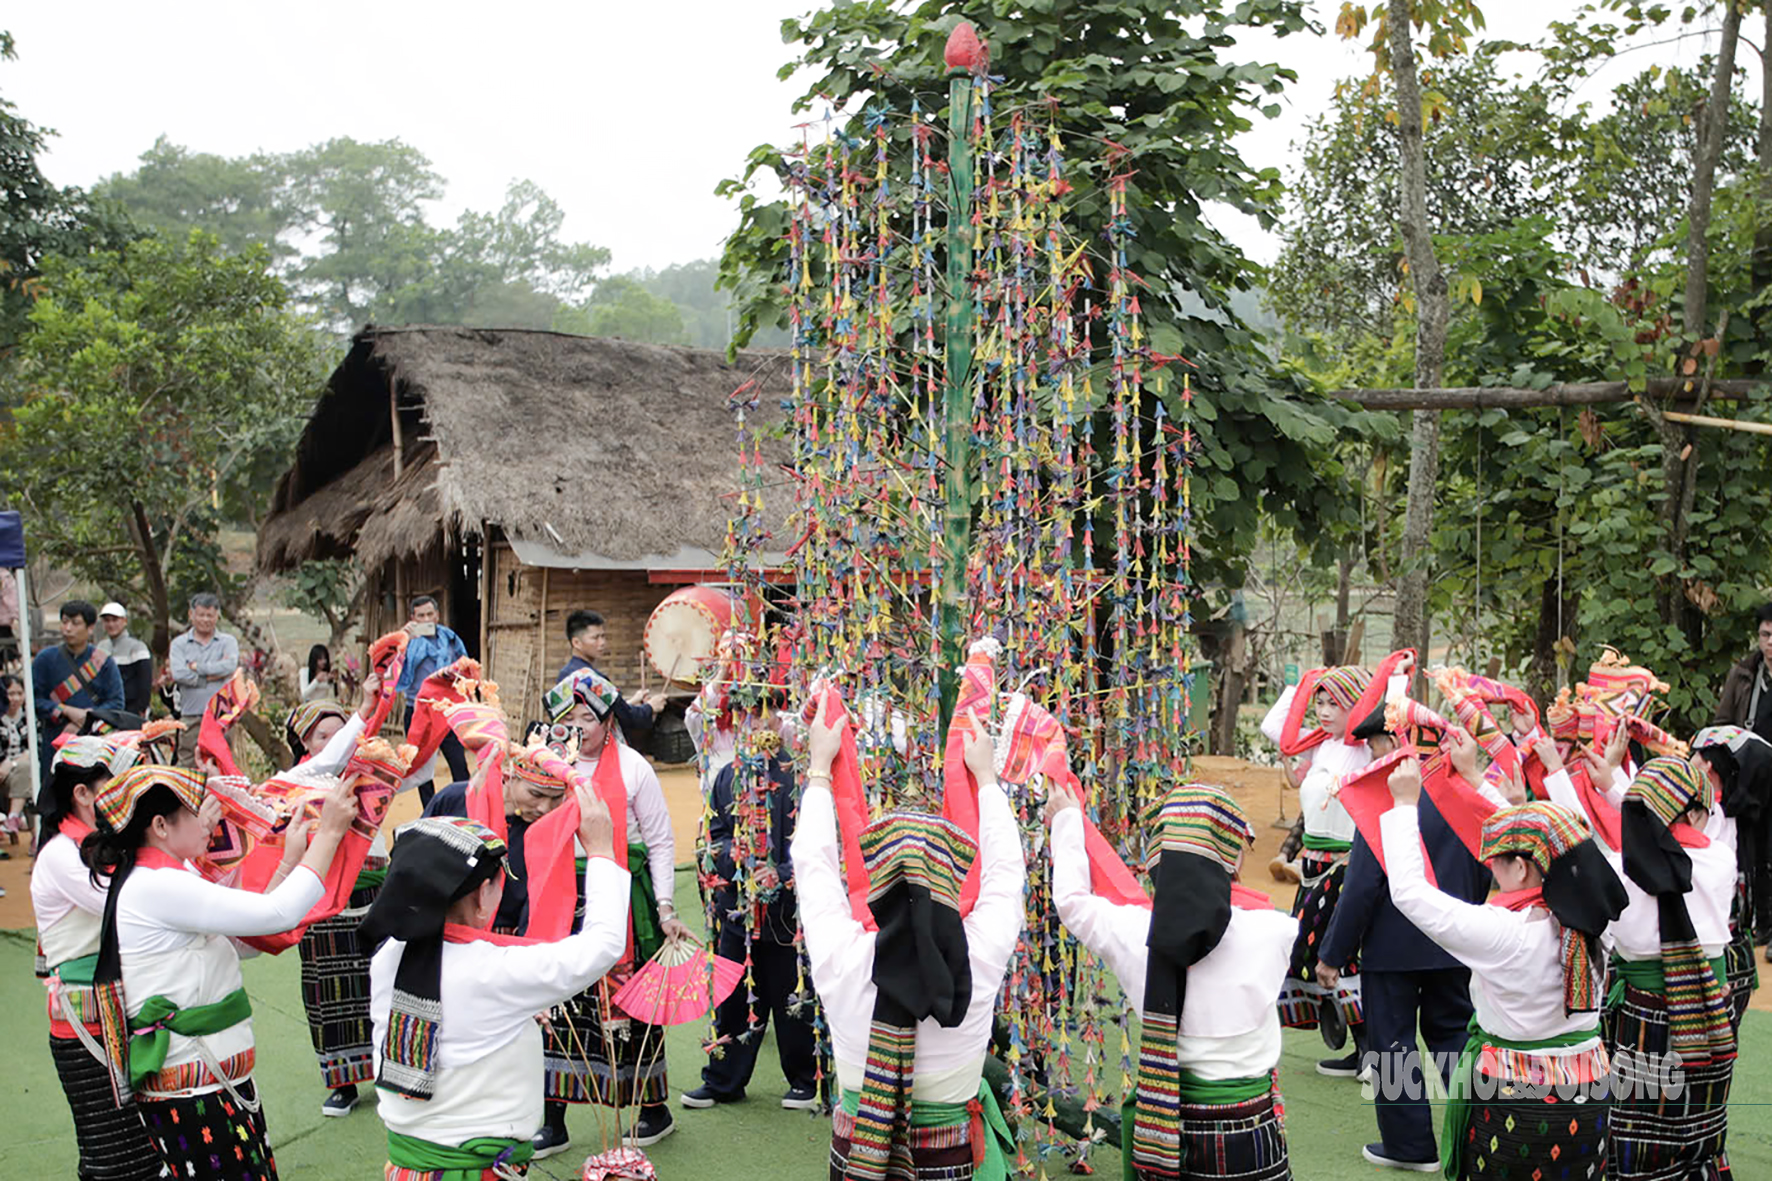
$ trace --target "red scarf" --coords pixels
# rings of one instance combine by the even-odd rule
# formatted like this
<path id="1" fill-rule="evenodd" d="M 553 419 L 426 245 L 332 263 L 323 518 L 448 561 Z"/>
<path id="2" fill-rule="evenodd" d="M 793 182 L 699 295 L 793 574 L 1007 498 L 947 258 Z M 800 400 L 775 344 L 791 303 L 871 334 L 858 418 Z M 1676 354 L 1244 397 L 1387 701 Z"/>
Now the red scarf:
<path id="1" fill-rule="evenodd" d="M 444 942 L 462 944 L 473 942 L 485 942 L 500 946 L 527 946 L 539 944 L 545 941 L 537 938 L 493 931 L 488 928 L 478 928 L 452 922 L 445 924 L 443 931 Z"/>
<path id="2" fill-rule="evenodd" d="M 1480 848 L 1483 823 L 1498 807 L 1465 781 L 1442 755 L 1427 759 L 1422 766 L 1422 787 L 1460 842 L 1475 857 Z M 1379 818 L 1393 805 L 1387 779 L 1397 763 L 1418 753 L 1413 744 L 1403 744 L 1397 751 L 1342 779 L 1337 797 L 1355 821 L 1356 827 L 1383 868 L 1387 868 Z M 1437 884 L 1433 867 L 1423 842 L 1423 863 L 1429 885 Z"/>
<path id="3" fill-rule="evenodd" d="M 569 933 L 577 901 L 573 841 L 583 818 L 571 783 L 581 776 L 574 770 L 566 770 L 568 789 L 562 804 L 529 827 L 525 837 L 525 866 L 529 903 L 528 936 L 545 941 L 556 941 Z M 589 784 L 609 809 L 614 828 L 614 847 L 617 864 L 625 867 L 627 855 L 626 813 L 627 793 L 620 765 L 619 742 L 612 735 L 603 747 Z"/>
<path id="4" fill-rule="evenodd" d="M 72 815 L 68 815 L 61 819 L 58 826 L 58 831 L 61 835 L 70 839 L 77 845 L 82 844 L 85 838 L 93 832 L 93 828 Z"/>
<path id="5" fill-rule="evenodd" d="M 1548 913 L 1548 905 L 1544 902 L 1542 886 L 1495 893 L 1488 899 L 1488 904 L 1511 911 L 1518 912 L 1534 908 L 1545 909 Z"/>
<path id="6" fill-rule="evenodd" d="M 407 730 L 406 741 L 418 750 L 412 764 L 415 768 L 421 767 L 435 754 L 452 730 L 440 707 L 446 703 L 459 703 L 466 699 L 457 686 L 460 678 L 480 679 L 481 671 L 478 662 L 465 656 L 429 676 L 419 687 L 415 696 L 412 721 Z"/>
<path id="7" fill-rule="evenodd" d="M 859 759 L 852 722 L 838 690 L 827 682 L 807 703 L 803 717 L 809 724 L 816 715 L 818 702 L 823 699 L 826 722 L 840 731 L 840 750 L 831 768 L 831 787 L 838 824 L 843 863 L 852 915 L 869 930 L 878 930 L 867 903 L 869 882 L 858 838 L 869 822 L 869 810 L 859 777 Z"/>
<path id="8" fill-rule="evenodd" d="M 148 868 L 152 869 L 163 868 L 188 871 L 189 867 L 186 862 L 173 856 L 158 848 L 150 845 L 142 845 L 136 852 L 135 864 L 137 868 Z"/>

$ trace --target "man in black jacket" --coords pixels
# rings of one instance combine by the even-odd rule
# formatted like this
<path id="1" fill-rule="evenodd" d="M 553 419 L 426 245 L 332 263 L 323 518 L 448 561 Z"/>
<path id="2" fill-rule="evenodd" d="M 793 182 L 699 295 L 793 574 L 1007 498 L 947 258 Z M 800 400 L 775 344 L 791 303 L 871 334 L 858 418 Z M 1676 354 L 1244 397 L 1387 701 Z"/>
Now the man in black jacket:
<path id="1" fill-rule="evenodd" d="M 741 963 L 749 956 L 754 998 L 743 981 L 716 1010 L 717 1047 L 704 1068 L 702 1085 L 680 1096 L 685 1108 L 705 1108 L 742 1099 L 752 1074 L 765 1030 L 773 1013 L 778 1057 L 789 1088 L 780 1101 L 788 1109 L 816 1109 L 818 1065 L 809 976 L 802 978 L 795 938 L 799 926 L 789 849 L 799 802 L 791 767 L 781 748 L 781 713 L 771 710 L 741 729 L 740 748 L 733 762 L 722 768 L 709 789 L 709 843 L 702 856 L 703 880 L 713 897 L 716 954 Z M 752 841 L 753 850 L 735 849 L 740 811 L 746 814 L 751 826 L 766 825 L 761 842 Z M 742 897 L 737 883 L 742 873 L 755 884 L 753 898 Z"/>
<path id="2" fill-rule="evenodd" d="M 582 668 L 597 671 L 594 663 L 604 657 L 608 644 L 605 620 L 598 612 L 580 609 L 569 614 L 565 628 L 571 656 L 554 679 L 556 684 Z M 667 698 L 660 692 L 643 693 L 638 703 L 619 696 L 613 708 L 623 736 L 633 745 L 637 737 L 653 727 L 657 712 L 665 705 Z"/>
<path id="3" fill-rule="evenodd" d="M 1712 718 L 1712 725 L 1737 725 L 1772 743 L 1772 604 L 1765 604 L 1756 611 L 1755 648 L 1728 671 Z M 1751 893 L 1755 903 L 1752 923 L 1754 945 L 1764 946 L 1772 941 L 1772 808 L 1758 818 L 1753 858 Z"/>
<path id="4" fill-rule="evenodd" d="M 1379 1142 L 1364 1146 L 1363 1157 L 1371 1163 L 1423 1172 L 1440 1171 L 1438 1154 L 1417 1046 L 1417 1026 L 1436 1062 L 1448 1069 L 1465 1044 L 1473 1008 L 1469 995 L 1469 972 L 1404 917 L 1391 901 L 1387 877 L 1364 837 L 1356 835 L 1343 888 L 1319 954 L 1319 977 L 1332 984 L 1338 967 L 1359 955 L 1366 1036 L 1373 1063 Z M 1466 901 L 1479 904 L 1488 896 L 1492 878 L 1470 854 L 1425 794 L 1419 804 L 1421 834 L 1440 890 Z"/>

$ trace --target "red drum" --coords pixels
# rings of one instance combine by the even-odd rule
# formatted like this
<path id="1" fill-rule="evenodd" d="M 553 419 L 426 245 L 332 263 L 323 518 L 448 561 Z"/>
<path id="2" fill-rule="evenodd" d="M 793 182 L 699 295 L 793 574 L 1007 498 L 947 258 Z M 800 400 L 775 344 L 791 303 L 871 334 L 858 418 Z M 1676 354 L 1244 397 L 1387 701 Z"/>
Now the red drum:
<path id="1" fill-rule="evenodd" d="M 644 629 L 643 646 L 647 659 L 660 676 L 684 684 L 699 685 L 712 664 L 720 637 L 729 630 L 754 632 L 762 620 L 762 600 L 722 586 L 691 585 L 670 593 L 652 612 Z"/>

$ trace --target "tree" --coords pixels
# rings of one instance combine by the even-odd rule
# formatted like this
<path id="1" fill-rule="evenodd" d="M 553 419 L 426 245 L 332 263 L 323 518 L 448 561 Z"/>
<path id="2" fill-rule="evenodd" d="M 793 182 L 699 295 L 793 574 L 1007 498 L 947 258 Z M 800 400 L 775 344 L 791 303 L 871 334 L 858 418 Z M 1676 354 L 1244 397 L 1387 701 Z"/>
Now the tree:
<path id="1" fill-rule="evenodd" d="M 93 186 L 93 197 L 126 207 L 135 223 L 177 240 L 196 227 L 215 235 L 225 249 L 238 253 L 256 244 L 265 247 L 280 268 L 300 253 L 289 237 L 296 216 L 280 191 L 283 179 L 276 157 L 264 154 L 235 158 L 195 152 L 162 136 L 141 157 L 134 173 L 114 173 Z"/>
<path id="2" fill-rule="evenodd" d="M 293 571 L 283 591 L 283 600 L 287 606 L 318 619 L 327 625 L 329 634 L 327 646 L 330 652 L 342 652 L 351 626 L 362 605 L 362 599 L 368 584 L 361 567 L 350 559 L 320 559 L 304 562 Z"/>
<path id="3" fill-rule="evenodd" d="M 197 231 L 182 240 L 147 237 L 124 247 L 71 259 L 49 258 L 18 355 L 19 404 L 0 436 L 0 478 L 32 516 L 40 551 L 116 598 L 150 604 L 155 653 L 167 651 L 173 604 L 197 589 L 232 588 L 216 541 L 222 521 L 248 515 L 270 492 L 263 471 L 286 460 L 325 377 L 326 339 L 291 309 L 288 288 L 270 272 L 269 253 L 260 246 L 230 255 L 213 236 Z"/>
<path id="4" fill-rule="evenodd" d="M 682 313 L 670 299 L 654 294 L 632 277 L 618 276 L 602 281 L 583 309 L 564 309 L 554 323 L 558 330 L 651 343 L 676 344 L 688 343 Z"/>
<path id="5" fill-rule="evenodd" d="M 945 34 L 962 18 L 973 22 L 991 50 L 990 70 L 1017 94 L 1051 101 L 1073 178 L 1068 220 L 1093 235 L 1107 222 L 1107 199 L 1101 183 L 1112 167 L 1134 173 L 1126 189 L 1136 248 L 1129 261 L 1149 291 L 1140 298 L 1154 348 L 1194 362 L 1192 407 L 1203 428 L 1193 483 L 1194 519 L 1202 534 L 1193 569 L 1200 580 L 1235 582 L 1257 537 L 1263 512 L 1315 538 L 1348 506 L 1322 489 L 1342 476 L 1327 447 L 1340 431 L 1360 428 L 1367 418 L 1321 400 L 1309 379 L 1279 364 L 1229 306 L 1231 293 L 1252 287 L 1257 271 L 1205 218 L 1205 203 L 1220 201 L 1272 226 L 1280 192 L 1278 175 L 1247 166 L 1232 142 L 1254 116 L 1279 114 L 1269 100 L 1293 75 L 1275 65 L 1241 61 L 1231 56 L 1242 27 L 1264 27 L 1286 35 L 1309 26 L 1296 0 L 1250 0 L 1231 8 L 1212 0 L 1024 0 L 927 0 L 906 6 L 871 0 L 828 7 L 782 27 L 796 55 L 780 76 L 808 71 L 808 83 L 795 108 L 807 112 L 832 104 L 854 113 L 833 129 L 840 134 L 871 136 L 862 107 L 900 105 L 910 90 L 927 95 L 941 88 Z M 739 323 L 732 345 L 742 346 L 759 326 L 784 326 L 787 207 L 747 190 L 759 173 L 781 182 L 796 165 L 790 154 L 768 144 L 752 152 L 742 173 L 719 190 L 737 199 L 741 220 L 721 260 L 721 283 L 734 293 Z M 908 153 L 911 132 L 898 124 L 889 150 Z M 1110 167 L 1103 141 L 1125 154 Z"/>
<path id="6" fill-rule="evenodd" d="M 95 246 L 119 244 L 133 235 L 133 226 L 111 208 L 93 202 L 79 188 L 54 186 L 42 173 L 37 160 L 53 133 L 23 117 L 12 102 L 0 97 L 0 357 L 14 347 L 25 330 L 25 322 L 44 258 L 55 254 L 78 255 Z M 16 58 L 14 38 L 0 30 L 0 63 Z"/>

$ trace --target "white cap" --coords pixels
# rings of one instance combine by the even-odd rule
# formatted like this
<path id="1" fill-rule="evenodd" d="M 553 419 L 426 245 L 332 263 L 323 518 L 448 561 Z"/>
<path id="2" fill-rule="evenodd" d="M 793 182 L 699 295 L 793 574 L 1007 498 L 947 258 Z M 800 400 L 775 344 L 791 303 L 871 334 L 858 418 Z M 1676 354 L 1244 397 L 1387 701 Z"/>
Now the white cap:
<path id="1" fill-rule="evenodd" d="M 106 616 L 115 616 L 127 619 L 128 615 L 127 608 L 115 601 L 110 601 L 103 606 L 98 613 L 101 617 Z"/>

